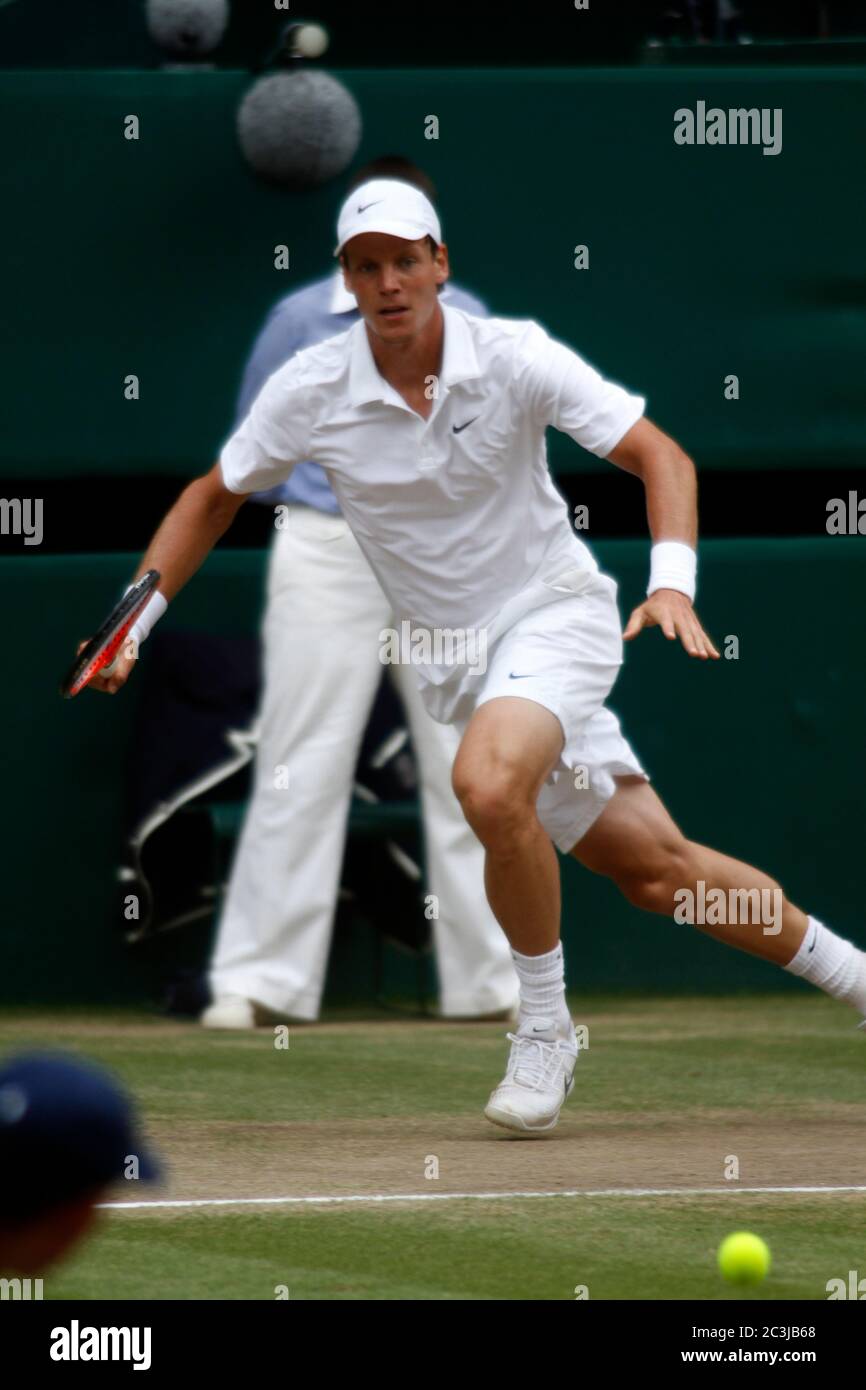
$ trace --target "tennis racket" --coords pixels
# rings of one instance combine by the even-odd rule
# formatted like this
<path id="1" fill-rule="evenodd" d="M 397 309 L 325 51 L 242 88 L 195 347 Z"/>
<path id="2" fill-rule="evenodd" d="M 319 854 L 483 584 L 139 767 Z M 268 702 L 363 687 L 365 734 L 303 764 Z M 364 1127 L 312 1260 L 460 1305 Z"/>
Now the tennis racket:
<path id="1" fill-rule="evenodd" d="M 98 673 L 104 673 L 113 663 L 120 650 L 122 643 L 155 590 L 161 576 L 157 570 L 151 569 L 132 585 L 104 621 L 95 635 L 84 646 L 61 683 L 60 691 L 64 698 L 72 698 L 85 688 Z"/>

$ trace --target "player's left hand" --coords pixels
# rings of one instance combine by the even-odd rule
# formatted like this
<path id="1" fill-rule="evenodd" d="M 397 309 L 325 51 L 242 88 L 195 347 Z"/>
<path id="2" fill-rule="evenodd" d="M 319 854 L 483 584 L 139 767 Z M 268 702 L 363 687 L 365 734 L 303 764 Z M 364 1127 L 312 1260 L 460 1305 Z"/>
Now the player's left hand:
<path id="1" fill-rule="evenodd" d="M 689 655 L 705 659 L 718 659 L 720 655 L 698 620 L 690 600 L 685 594 L 673 589 L 658 589 L 632 612 L 623 635 L 625 641 L 633 640 L 644 628 L 659 625 L 668 641 L 679 639 Z"/>

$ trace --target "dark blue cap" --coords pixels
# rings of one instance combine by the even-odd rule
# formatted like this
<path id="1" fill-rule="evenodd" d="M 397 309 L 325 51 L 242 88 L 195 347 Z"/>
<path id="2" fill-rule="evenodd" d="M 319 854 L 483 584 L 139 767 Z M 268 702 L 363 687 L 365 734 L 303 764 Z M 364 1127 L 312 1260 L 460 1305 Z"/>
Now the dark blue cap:
<path id="1" fill-rule="evenodd" d="M 138 1177 L 147 1181 L 159 1178 L 160 1168 L 138 1139 L 131 1101 L 111 1074 L 92 1064 L 60 1053 L 42 1052 L 11 1057 L 0 1065 L 0 1221 L 17 1224 L 49 1208 L 121 1179 L 131 1167 L 129 1160 L 135 1158 Z"/>

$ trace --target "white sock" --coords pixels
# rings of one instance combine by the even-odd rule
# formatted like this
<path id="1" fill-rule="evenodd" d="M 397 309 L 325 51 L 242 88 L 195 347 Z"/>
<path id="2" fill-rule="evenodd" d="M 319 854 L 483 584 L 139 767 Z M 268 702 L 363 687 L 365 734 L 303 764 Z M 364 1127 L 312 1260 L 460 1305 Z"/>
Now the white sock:
<path id="1" fill-rule="evenodd" d="M 564 1036 L 570 1036 L 573 1026 L 565 998 L 564 961 L 561 941 L 550 952 L 537 956 L 526 956 L 512 949 L 512 955 L 520 984 L 520 1003 L 517 1028 L 528 1018 L 551 1017 L 554 1021 L 556 1031 Z"/>
<path id="2" fill-rule="evenodd" d="M 810 916 L 805 936 L 795 956 L 784 969 L 816 985 L 834 998 L 850 1004 L 862 1014 L 866 1016 L 866 953 L 852 943 L 836 935 L 816 919 Z"/>

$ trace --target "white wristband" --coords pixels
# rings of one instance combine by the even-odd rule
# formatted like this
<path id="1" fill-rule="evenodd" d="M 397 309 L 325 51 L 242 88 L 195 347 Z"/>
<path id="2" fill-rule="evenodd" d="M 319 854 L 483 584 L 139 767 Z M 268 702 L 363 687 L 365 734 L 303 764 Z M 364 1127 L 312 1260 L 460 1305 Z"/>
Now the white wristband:
<path id="1" fill-rule="evenodd" d="M 127 650 L 130 642 L 135 644 L 133 649 L 136 653 L 151 631 L 153 627 L 167 609 L 167 601 L 159 591 L 155 591 L 122 642 L 112 662 L 101 670 L 100 675 L 105 676 L 111 674 L 115 668 L 121 654 Z"/>
<path id="2" fill-rule="evenodd" d="M 144 642 L 154 626 L 167 609 L 167 601 L 157 589 L 153 594 L 130 630 L 128 637 L 133 639 L 139 647 Z"/>
<path id="3" fill-rule="evenodd" d="M 697 558 L 695 550 L 687 544 L 677 541 L 661 541 L 651 547 L 651 571 L 647 592 L 648 596 L 662 587 L 683 592 L 692 602 L 695 598 Z"/>

